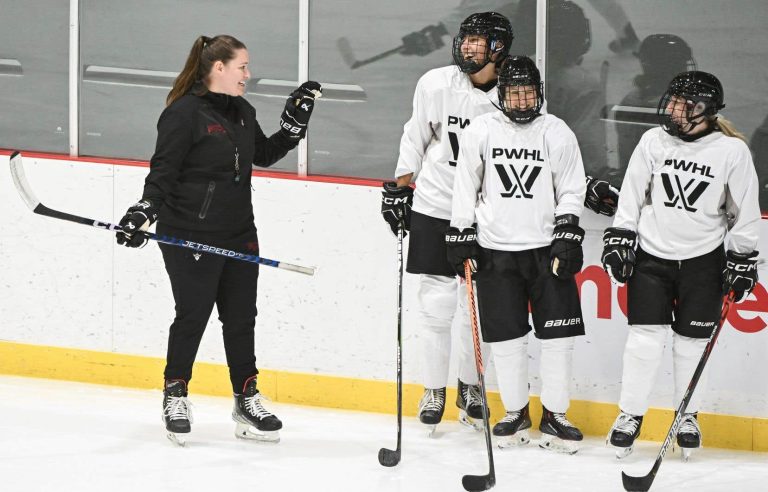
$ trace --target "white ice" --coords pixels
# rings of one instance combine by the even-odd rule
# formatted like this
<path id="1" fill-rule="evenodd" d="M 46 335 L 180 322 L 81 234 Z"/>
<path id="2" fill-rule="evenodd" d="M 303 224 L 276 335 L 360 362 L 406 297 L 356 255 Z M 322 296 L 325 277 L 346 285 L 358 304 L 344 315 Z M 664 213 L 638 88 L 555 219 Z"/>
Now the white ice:
<path id="1" fill-rule="evenodd" d="M 252 491 L 461 491 L 461 475 L 488 473 L 484 436 L 451 421 L 438 426 L 438 437 L 429 439 L 416 419 L 405 418 L 402 462 L 393 469 L 378 465 L 377 454 L 380 447 L 395 448 L 396 424 L 395 416 L 295 406 L 268 402 L 269 408 L 284 421 L 280 444 L 246 442 L 234 439 L 230 399 L 191 394 L 195 421 L 185 449 L 174 446 L 166 439 L 161 418 L 161 392 L 136 390 L 49 380 L 0 376 L 0 490 L 7 492 L 26 491 L 130 492 L 247 490 Z M 642 476 L 649 471 L 659 449 L 659 442 L 640 442 L 634 454 L 619 463 L 600 437 L 588 437 L 576 456 L 559 455 L 537 448 L 538 432 L 533 431 L 531 445 L 495 452 L 498 491 L 622 491 L 620 471 Z M 667 454 L 651 491 L 765 491 L 768 477 L 768 454 L 704 449 L 695 453 L 688 464 L 681 463 L 678 452 Z"/>

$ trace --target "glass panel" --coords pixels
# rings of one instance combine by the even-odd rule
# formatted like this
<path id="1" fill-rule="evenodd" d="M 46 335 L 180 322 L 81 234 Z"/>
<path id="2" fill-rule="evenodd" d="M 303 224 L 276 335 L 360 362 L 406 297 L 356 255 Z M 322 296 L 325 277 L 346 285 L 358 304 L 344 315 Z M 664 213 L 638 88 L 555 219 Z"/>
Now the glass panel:
<path id="1" fill-rule="evenodd" d="M 3 147 L 62 153 L 69 153 L 68 132 L 68 81 L 69 3 L 58 0 L 40 0 L 32 9 L 27 1 L 3 1 L 0 10 L 4 21 L 0 36 L 0 104 L 2 108 L 0 120 L 0 133 Z"/>
<path id="2" fill-rule="evenodd" d="M 427 70 L 452 64 L 451 43 L 462 20 L 474 12 L 495 10 L 513 18 L 518 2 L 465 0 L 448 3 L 438 0 L 374 2 L 362 2 L 347 0 L 326 0 L 311 3 L 310 22 L 310 77 L 324 83 L 324 97 L 317 106 L 311 125 L 309 144 L 309 173 L 392 179 L 404 123 L 411 117 L 413 93 L 418 80 Z"/>
<path id="3" fill-rule="evenodd" d="M 668 83 L 674 75 L 693 66 L 716 75 L 724 85 L 726 107 L 722 112 L 750 141 L 761 183 L 761 206 L 768 209 L 768 120 L 764 97 L 768 90 L 768 78 L 765 74 L 765 61 L 768 54 L 768 32 L 765 28 L 765 20 L 768 16 L 768 3 L 761 0 L 742 0 L 735 9 L 730 3 L 713 0 L 699 0 L 695 2 L 670 2 L 663 0 L 550 0 L 547 58 L 547 95 L 549 111 L 565 120 L 574 131 L 579 139 L 587 171 L 609 178 L 615 185 L 620 185 L 630 156 L 641 135 L 656 125 L 655 114 L 657 104 Z M 585 36 L 584 17 L 590 29 Z"/>
<path id="4" fill-rule="evenodd" d="M 82 27 L 81 32 L 82 89 L 80 150 L 81 154 L 140 159 L 149 159 L 153 153 L 156 137 L 156 122 L 165 105 L 165 100 L 174 78 L 182 68 L 194 40 L 200 35 L 232 34 L 249 47 L 251 77 L 246 98 L 256 108 L 258 121 L 267 135 L 277 131 L 279 118 L 286 96 L 295 88 L 298 69 L 298 0 L 275 2 L 267 0 L 240 0 L 227 3 L 227 8 L 216 2 L 185 2 L 183 10 L 179 8 L 180 3 L 172 0 L 141 0 L 137 2 L 108 2 L 85 0 L 81 2 Z M 293 151 L 272 168 L 296 171 L 297 153 Z"/>

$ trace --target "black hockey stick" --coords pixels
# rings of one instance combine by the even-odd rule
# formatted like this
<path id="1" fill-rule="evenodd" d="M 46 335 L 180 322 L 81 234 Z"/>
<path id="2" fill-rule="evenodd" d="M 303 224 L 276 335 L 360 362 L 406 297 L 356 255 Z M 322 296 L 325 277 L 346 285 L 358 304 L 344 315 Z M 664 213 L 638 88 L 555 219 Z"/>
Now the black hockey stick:
<path id="1" fill-rule="evenodd" d="M 81 224 L 104 230 L 115 231 L 121 231 L 121 226 L 71 214 L 49 208 L 42 204 L 33 193 L 25 176 L 21 153 L 15 150 L 10 157 L 10 167 L 11 175 L 17 190 L 25 204 L 35 213 L 40 215 Z M 287 270 L 314 276 L 314 268 L 295 265 L 253 255 L 229 250 L 205 244 L 198 243 L 163 235 L 147 232 L 148 238 L 157 242 L 191 249 L 198 251 Z"/>
<path id="2" fill-rule="evenodd" d="M 395 48 L 388 50 L 366 59 L 362 60 L 357 60 L 354 54 L 354 52 L 349 41 L 346 37 L 344 37 L 337 39 L 337 47 L 344 61 L 352 70 L 387 57 L 400 52 L 403 48 L 403 46 L 399 46 Z"/>
<path id="3" fill-rule="evenodd" d="M 489 473 L 486 475 L 464 475 L 462 479 L 462 483 L 466 491 L 481 491 L 488 490 L 494 486 L 496 481 L 491 438 L 489 421 L 487 396 L 484 379 L 484 370 L 478 328 L 477 313 L 475 303 L 473 284 L 471 276 L 471 271 L 470 260 L 466 259 L 464 264 L 467 289 L 468 301 L 472 331 L 476 365 L 481 393 L 483 414 L 483 418 L 487 450 L 489 462 Z"/>
<path id="4" fill-rule="evenodd" d="M 398 284 L 397 327 L 397 445 L 395 451 L 385 448 L 381 448 L 378 455 L 379 463 L 383 466 L 391 467 L 395 466 L 400 462 L 401 458 L 402 420 L 402 303 L 403 253 L 403 245 L 404 225 L 401 220 L 398 230 L 397 244 L 398 264 Z"/>
<path id="5" fill-rule="evenodd" d="M 690 401 L 721 330 L 725 322 L 729 309 L 735 298 L 735 294 L 732 290 L 724 299 L 719 322 L 713 331 L 705 348 L 682 400 L 679 405 L 671 427 L 663 443 L 658 456 L 651 470 L 647 475 L 640 477 L 630 476 L 622 471 L 622 480 L 625 490 L 630 491 L 647 492 L 650 488 L 660 467 L 662 461 L 669 447 L 675 438 L 687 407 Z"/>

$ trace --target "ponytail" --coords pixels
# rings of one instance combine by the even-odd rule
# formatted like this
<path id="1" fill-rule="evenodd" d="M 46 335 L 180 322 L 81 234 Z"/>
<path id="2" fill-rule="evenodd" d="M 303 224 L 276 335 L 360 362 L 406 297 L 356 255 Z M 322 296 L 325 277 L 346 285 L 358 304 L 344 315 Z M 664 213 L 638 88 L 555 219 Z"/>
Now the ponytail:
<path id="1" fill-rule="evenodd" d="M 234 58 L 238 49 L 246 49 L 244 44 L 232 36 L 224 35 L 219 35 L 212 38 L 205 36 L 199 36 L 195 41 L 187 58 L 184 68 L 175 80 L 173 86 L 166 99 L 166 107 L 170 105 L 190 91 L 197 82 L 203 83 L 203 87 L 198 95 L 204 94 L 207 90 L 207 77 L 216 61 L 221 61 L 225 63 Z"/>
<path id="2" fill-rule="evenodd" d="M 746 143 L 747 139 L 746 139 L 745 135 L 738 131 L 733 124 L 733 123 L 719 115 L 714 121 L 714 129 L 721 131 L 725 135 L 730 137 L 734 137 L 740 139 Z"/>

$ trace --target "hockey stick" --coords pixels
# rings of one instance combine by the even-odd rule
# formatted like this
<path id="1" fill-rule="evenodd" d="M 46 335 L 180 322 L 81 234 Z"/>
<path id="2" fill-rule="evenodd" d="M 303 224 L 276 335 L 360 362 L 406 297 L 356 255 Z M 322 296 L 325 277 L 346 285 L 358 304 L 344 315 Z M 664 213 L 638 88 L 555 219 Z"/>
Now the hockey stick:
<path id="1" fill-rule="evenodd" d="M 473 284 L 471 273 L 470 259 L 466 259 L 464 263 L 466 281 L 475 356 L 476 365 L 481 393 L 484 425 L 487 451 L 489 462 L 489 473 L 486 475 L 464 475 L 462 479 L 462 483 L 466 491 L 482 491 L 490 489 L 494 486 L 496 481 L 489 421 L 487 396 L 484 379 L 484 370 L 478 328 L 477 313 L 475 303 Z"/>
<path id="2" fill-rule="evenodd" d="M 652 468 L 647 475 L 640 477 L 630 476 L 622 471 L 622 480 L 625 490 L 632 491 L 647 492 L 651 487 L 663 459 L 677 432 L 689 403 L 721 330 L 725 322 L 728 312 L 735 298 L 735 294 L 732 290 L 724 300 L 718 325 L 714 329 L 705 348 L 682 400 L 677 409 L 675 418 Z"/>
<path id="3" fill-rule="evenodd" d="M 388 50 L 366 59 L 362 60 L 357 60 L 354 54 L 353 50 L 349 41 L 346 37 L 344 37 L 337 39 L 337 47 L 344 61 L 352 70 L 387 57 L 400 52 L 403 48 L 403 46 L 399 46 L 395 48 Z"/>
<path id="4" fill-rule="evenodd" d="M 10 171 L 17 190 L 25 204 L 35 213 L 40 215 L 90 226 L 103 230 L 116 231 L 122 231 L 121 226 L 109 223 L 74 215 L 48 208 L 37 199 L 30 187 L 25 175 L 20 151 L 14 151 L 10 157 Z M 147 232 L 148 238 L 157 242 L 185 248 L 244 261 L 278 268 L 314 276 L 314 268 L 295 265 L 248 254 L 238 252 L 163 235 Z"/>
<path id="5" fill-rule="evenodd" d="M 398 264 L 398 284 L 397 327 L 397 445 L 395 451 L 385 448 L 381 448 L 378 455 L 379 463 L 383 466 L 391 467 L 395 466 L 400 462 L 401 456 L 402 420 L 402 302 L 403 254 L 402 249 L 403 245 L 404 225 L 401 220 L 398 230 L 397 244 Z"/>

